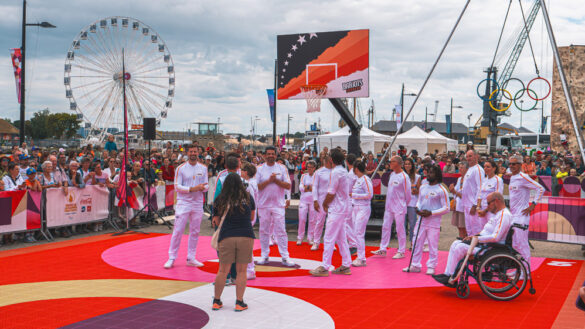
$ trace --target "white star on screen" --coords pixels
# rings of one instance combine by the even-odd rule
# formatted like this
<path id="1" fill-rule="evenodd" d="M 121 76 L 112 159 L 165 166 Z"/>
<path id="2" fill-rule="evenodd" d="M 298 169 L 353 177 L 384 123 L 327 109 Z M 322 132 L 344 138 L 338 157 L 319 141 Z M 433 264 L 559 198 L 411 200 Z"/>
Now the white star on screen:
<path id="1" fill-rule="evenodd" d="M 294 52 L 295 51 L 299 48 L 295 45 L 297 44 L 293 44 L 291 48 Z"/>
<path id="2" fill-rule="evenodd" d="M 287 55 L 288 58 L 291 58 L 292 56 L 291 52 L 290 54 L 289 52 Z"/>
<path id="3" fill-rule="evenodd" d="M 306 42 L 305 37 L 304 35 L 300 35 L 298 40 L 296 41 L 301 45 Z"/>
<path id="4" fill-rule="evenodd" d="M 286 72 L 286 69 L 283 69 L 282 72 Z"/>
<path id="5" fill-rule="evenodd" d="M 313 37 L 317 38 L 317 34 L 315 33 L 310 33 L 309 39 L 312 39 Z"/>
<path id="6" fill-rule="evenodd" d="M 284 75 L 281 75 L 281 78 L 284 79 Z"/>
<path id="7" fill-rule="evenodd" d="M 288 66 L 289 62 L 287 61 L 285 61 L 284 64 L 286 66 Z"/>

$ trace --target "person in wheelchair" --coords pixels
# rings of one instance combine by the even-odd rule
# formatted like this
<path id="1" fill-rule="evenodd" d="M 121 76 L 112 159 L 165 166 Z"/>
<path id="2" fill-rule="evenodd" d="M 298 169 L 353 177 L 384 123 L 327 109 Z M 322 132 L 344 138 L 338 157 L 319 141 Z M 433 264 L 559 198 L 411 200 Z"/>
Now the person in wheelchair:
<path id="1" fill-rule="evenodd" d="M 493 192 L 487 196 L 487 205 L 489 213 L 489 219 L 481 232 L 477 234 L 479 243 L 499 243 L 504 244 L 506 239 L 507 234 L 511 227 L 512 223 L 512 216 L 510 212 L 506 207 L 503 195 L 498 192 Z M 448 287 L 455 288 L 455 283 L 449 283 L 449 280 L 454 273 L 460 260 L 464 258 L 469 248 L 469 244 L 473 236 L 468 236 L 463 239 L 454 241 L 451 245 L 445 270 L 443 274 L 433 275 L 433 278 L 438 282 Z M 475 247 L 474 253 L 478 252 L 481 248 Z"/>

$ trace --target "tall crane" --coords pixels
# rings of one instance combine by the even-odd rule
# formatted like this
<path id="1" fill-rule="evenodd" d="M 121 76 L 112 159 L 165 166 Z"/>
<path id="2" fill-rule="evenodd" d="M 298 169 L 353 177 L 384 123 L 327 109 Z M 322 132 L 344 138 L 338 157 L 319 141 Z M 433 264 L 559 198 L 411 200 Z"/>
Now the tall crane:
<path id="1" fill-rule="evenodd" d="M 497 133 L 498 116 L 505 115 L 505 112 L 497 112 L 492 110 L 490 106 L 490 96 L 498 87 L 502 88 L 504 83 L 511 77 L 521 54 L 537 15 L 541 7 L 540 1 L 536 0 L 529 11 L 529 14 L 519 34 L 509 57 L 498 79 L 497 74 L 498 69 L 493 65 L 484 70 L 487 74 L 486 86 L 485 93 L 483 97 L 483 113 L 480 127 L 475 127 L 474 132 L 476 142 L 487 142 L 487 137 L 491 138 L 490 145 L 495 145 L 495 140 Z M 506 107 L 501 102 L 502 93 L 500 92 L 496 98 L 491 100 L 492 104 L 495 102 L 499 108 Z M 498 81 L 497 86 L 495 81 Z"/>

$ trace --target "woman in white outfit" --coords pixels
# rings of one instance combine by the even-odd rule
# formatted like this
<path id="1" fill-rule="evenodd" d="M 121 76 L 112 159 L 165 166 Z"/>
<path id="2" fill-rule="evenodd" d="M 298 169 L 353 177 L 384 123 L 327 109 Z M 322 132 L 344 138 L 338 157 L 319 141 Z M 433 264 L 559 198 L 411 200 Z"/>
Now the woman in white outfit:
<path id="1" fill-rule="evenodd" d="M 486 215 L 488 211 L 487 208 L 487 196 L 493 192 L 497 192 L 503 194 L 504 187 L 504 183 L 501 177 L 496 175 L 497 165 L 494 160 L 489 160 L 484 163 L 484 170 L 486 174 L 486 179 L 483 181 L 482 186 L 478 194 L 478 199 L 477 203 L 479 207 L 478 213 L 483 227 L 487 223 L 488 219 Z"/>
<path id="2" fill-rule="evenodd" d="M 373 187 L 371 179 L 365 174 L 366 168 L 365 163 L 359 160 L 355 160 L 353 167 L 353 171 L 357 178 L 352 188 L 350 195 L 352 199 L 352 216 L 353 226 L 355 233 L 357 248 L 357 257 L 351 264 L 356 267 L 366 266 L 365 243 L 365 234 L 366 228 L 371 212 L 371 200 L 373 196 Z"/>

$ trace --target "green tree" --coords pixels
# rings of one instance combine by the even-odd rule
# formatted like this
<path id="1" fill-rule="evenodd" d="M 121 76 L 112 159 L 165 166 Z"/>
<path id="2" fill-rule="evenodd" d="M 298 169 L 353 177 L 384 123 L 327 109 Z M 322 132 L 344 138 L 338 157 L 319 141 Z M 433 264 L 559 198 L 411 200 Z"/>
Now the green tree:
<path id="1" fill-rule="evenodd" d="M 48 109 L 43 109 L 45 110 L 39 111 L 34 113 L 32 118 L 26 122 L 30 122 L 30 127 L 25 124 L 25 131 L 27 135 L 34 139 L 45 139 L 51 136 L 48 129 L 50 116 L 50 113 Z"/>
<path id="2" fill-rule="evenodd" d="M 79 128 L 79 123 L 75 114 L 61 113 L 54 113 L 50 114 L 48 124 L 48 131 L 51 136 L 57 138 L 62 138 L 69 139 L 75 136 L 76 133 Z"/>

